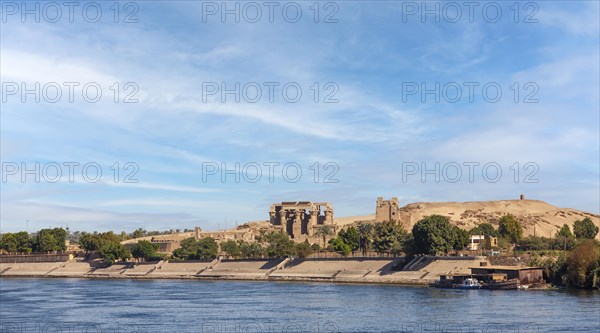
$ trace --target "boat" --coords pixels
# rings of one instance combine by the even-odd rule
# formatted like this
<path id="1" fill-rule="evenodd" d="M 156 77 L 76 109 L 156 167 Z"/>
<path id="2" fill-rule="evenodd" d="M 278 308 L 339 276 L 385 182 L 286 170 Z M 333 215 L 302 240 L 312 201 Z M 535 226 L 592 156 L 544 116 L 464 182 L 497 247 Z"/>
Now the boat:
<path id="1" fill-rule="evenodd" d="M 455 288 L 460 289 L 480 289 L 483 287 L 482 286 L 477 279 L 471 278 L 467 278 L 463 280 L 462 284 L 456 286 Z"/>
<path id="2" fill-rule="evenodd" d="M 518 289 L 520 284 L 518 279 L 509 279 L 511 280 L 499 281 L 492 281 L 483 285 L 484 290 L 485 289 L 500 290 L 514 290 Z"/>

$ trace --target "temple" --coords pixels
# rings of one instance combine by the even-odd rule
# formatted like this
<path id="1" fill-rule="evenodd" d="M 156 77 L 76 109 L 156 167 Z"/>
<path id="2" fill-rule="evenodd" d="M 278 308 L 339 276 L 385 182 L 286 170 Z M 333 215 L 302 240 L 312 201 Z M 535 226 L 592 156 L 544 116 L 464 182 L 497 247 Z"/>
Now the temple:
<path id="1" fill-rule="evenodd" d="M 318 229 L 323 226 L 328 225 L 335 229 L 335 224 L 333 218 L 333 209 L 330 203 L 318 202 L 314 203 L 307 201 L 300 201 L 298 202 L 284 202 L 271 205 L 269 214 L 270 218 L 270 223 L 275 227 L 279 226 L 282 232 L 286 232 L 292 239 L 301 239 L 314 237 Z"/>

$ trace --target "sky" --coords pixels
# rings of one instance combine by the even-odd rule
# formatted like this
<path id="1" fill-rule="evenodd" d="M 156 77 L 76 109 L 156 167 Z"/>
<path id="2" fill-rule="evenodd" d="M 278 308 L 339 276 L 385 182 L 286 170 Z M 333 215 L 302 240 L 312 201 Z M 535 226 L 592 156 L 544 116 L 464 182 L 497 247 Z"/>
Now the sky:
<path id="1" fill-rule="evenodd" d="M 205 230 L 227 229 L 248 221 L 267 220 L 270 204 L 283 201 L 328 201 L 337 217 L 374 214 L 376 197 L 398 197 L 401 205 L 424 201 L 473 201 L 517 199 L 520 194 L 558 206 L 600 213 L 600 9 L 598 1 L 498 1 L 469 2 L 427 1 L 268 1 L 131 1 L 62 2 L 0 1 L 1 160 L 2 166 L 0 232 L 7 232 L 60 226 L 82 231 L 187 229 L 199 226 Z"/>

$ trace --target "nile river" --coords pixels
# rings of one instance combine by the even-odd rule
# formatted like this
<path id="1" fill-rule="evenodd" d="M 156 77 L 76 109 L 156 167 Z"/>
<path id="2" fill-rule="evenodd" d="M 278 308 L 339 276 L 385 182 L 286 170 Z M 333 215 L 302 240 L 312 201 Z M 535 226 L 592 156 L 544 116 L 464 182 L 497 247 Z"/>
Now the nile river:
<path id="1" fill-rule="evenodd" d="M 243 282 L 227 281 L 135 280 L 28 279 L 0 279 L 0 332 L 278 332 L 600 332 L 600 292 L 451 290 L 379 285 L 359 285 L 312 283 Z"/>

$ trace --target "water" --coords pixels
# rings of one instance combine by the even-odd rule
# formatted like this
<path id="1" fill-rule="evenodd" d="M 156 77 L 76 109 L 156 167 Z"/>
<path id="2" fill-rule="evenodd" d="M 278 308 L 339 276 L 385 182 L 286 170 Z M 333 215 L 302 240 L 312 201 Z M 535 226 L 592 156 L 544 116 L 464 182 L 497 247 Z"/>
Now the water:
<path id="1" fill-rule="evenodd" d="M 41 279 L 0 279 L 0 332 L 289 332 L 600 332 L 600 292 L 451 290 L 378 285 L 358 285 L 311 283 L 244 282 L 230 281 Z"/>

